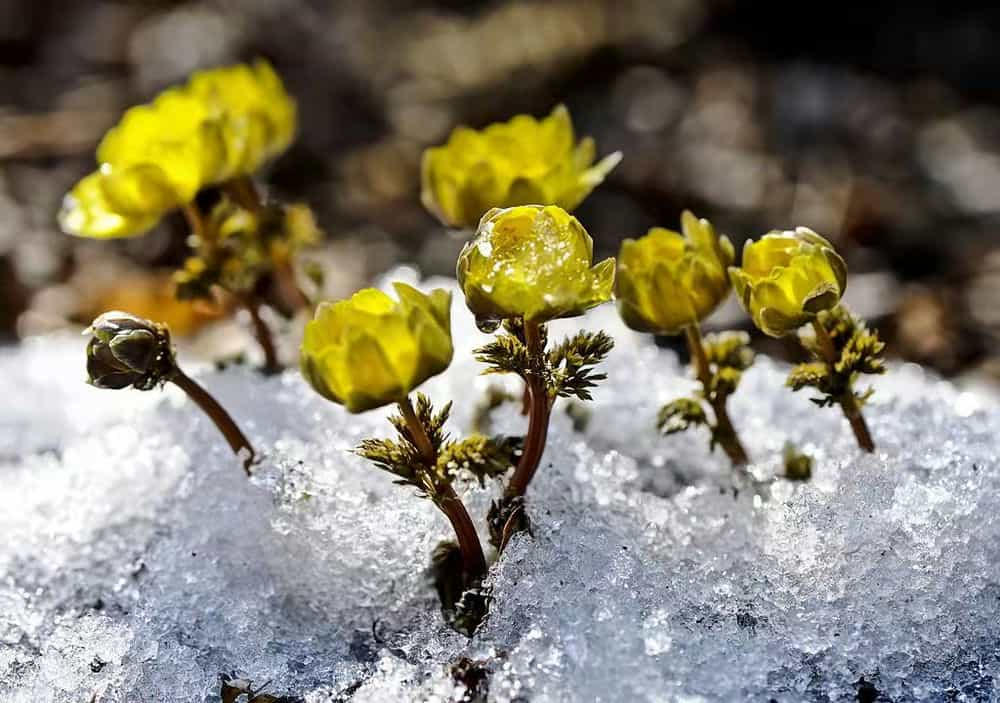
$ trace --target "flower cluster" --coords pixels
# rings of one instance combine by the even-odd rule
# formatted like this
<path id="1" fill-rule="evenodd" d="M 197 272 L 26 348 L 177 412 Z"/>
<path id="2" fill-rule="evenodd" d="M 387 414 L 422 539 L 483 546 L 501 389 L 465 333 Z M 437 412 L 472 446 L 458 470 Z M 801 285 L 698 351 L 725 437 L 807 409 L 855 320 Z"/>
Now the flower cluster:
<path id="1" fill-rule="evenodd" d="M 191 202 L 201 189 L 256 172 L 265 162 L 284 151 L 291 142 L 296 128 L 296 107 L 277 75 L 268 63 L 259 60 L 252 66 L 241 65 L 203 71 L 193 75 L 186 85 L 165 90 L 150 103 L 131 108 L 105 136 L 97 150 L 98 169 L 81 180 L 66 197 L 58 220 L 67 233 L 98 239 L 139 235 L 154 226 L 166 212 Z"/>
<path id="2" fill-rule="evenodd" d="M 576 143 L 568 112 L 560 106 L 542 121 L 523 115 L 480 132 L 460 127 L 445 146 L 428 149 L 423 162 L 423 201 L 445 224 L 478 227 L 457 258 L 456 277 L 466 305 L 490 340 L 473 351 L 487 374 L 514 374 L 523 381 L 524 437 L 449 436 L 450 402 L 438 409 L 417 389 L 452 363 L 451 293 L 441 288 L 426 293 L 404 283 L 393 283 L 395 296 L 369 287 L 344 300 L 320 303 L 304 331 L 299 356 L 301 375 L 319 395 L 353 414 L 393 405 L 394 438 L 365 438 L 354 451 L 434 503 L 452 526 L 456 540 L 440 544 L 432 556 L 435 584 L 449 623 L 470 634 L 487 612 L 490 594 L 484 583 L 488 564 L 475 524 L 454 486 L 459 478 L 505 483 L 486 517 L 492 545 L 501 554 L 514 534 L 529 527 L 527 491 L 544 455 L 550 416 L 559 398 L 587 401 L 605 376 L 598 368 L 615 344 L 605 332 L 580 331 L 550 344 L 549 322 L 578 316 L 617 295 L 619 313 L 629 328 L 660 335 L 684 335 L 700 390 L 663 406 L 657 422 L 665 435 L 702 425 L 737 467 L 750 461 L 726 407 L 754 356 L 745 331 L 702 336 L 701 325 L 734 290 L 756 326 L 769 336 L 791 335 L 810 322 L 814 331 L 799 338 L 814 360 L 793 369 L 788 385 L 820 390 L 819 405 L 840 404 L 863 449 L 875 448 L 860 409 L 868 394 L 852 390 L 857 376 L 883 372 L 881 340 L 840 304 L 848 280 L 845 263 L 826 239 L 808 229 L 771 233 L 746 245 L 738 268 L 733 244 L 708 221 L 684 211 L 679 232 L 656 227 L 639 239 L 623 241 L 617 264 L 613 257 L 594 263 L 594 242 L 580 221 L 570 213 L 620 159 L 615 153 L 595 165 L 593 141 Z M 264 201 L 246 177 L 287 146 L 294 132 L 295 108 L 271 68 L 260 63 L 197 73 L 184 87 L 168 90 L 151 104 L 130 110 L 97 150 L 101 168 L 81 182 L 68 198 L 62 218 L 67 231 L 97 237 L 127 236 L 145 230 L 172 207 L 185 206 L 191 220 L 196 251 L 176 277 L 182 298 L 205 297 L 218 285 L 245 301 L 253 316 L 259 303 L 254 297 L 265 277 L 288 268 L 295 249 L 316 239 L 319 232 L 308 208 Z M 107 313 L 88 330 L 87 367 L 92 383 L 100 387 L 150 389 L 169 381 L 179 386 L 213 419 L 249 473 L 254 451 L 227 413 L 177 366 L 166 327 L 122 313 Z M 812 460 L 790 448 L 785 458 L 787 479 L 807 480 Z M 215 187 L 213 207 L 203 214 L 193 200 L 205 187 Z"/>
<path id="3" fill-rule="evenodd" d="M 258 312 L 262 304 L 260 292 L 273 280 L 281 293 L 270 303 L 286 316 L 309 303 L 294 280 L 293 253 L 318 238 L 318 231 L 305 205 L 286 206 L 261 199 L 250 177 L 290 145 L 296 130 L 296 105 L 267 61 L 253 63 L 196 72 L 185 85 L 168 88 L 149 103 L 130 108 L 115 127 L 109 130 L 97 148 L 98 168 L 78 182 L 65 197 L 58 221 L 68 234 L 101 239 L 138 236 L 156 225 L 170 211 L 181 208 L 189 223 L 195 252 L 175 278 L 179 299 L 211 298 L 216 287 L 229 293 L 250 312 L 264 357 L 264 370 L 273 371 L 280 367 L 271 333 Z M 218 203 L 204 213 L 198 203 Z"/>

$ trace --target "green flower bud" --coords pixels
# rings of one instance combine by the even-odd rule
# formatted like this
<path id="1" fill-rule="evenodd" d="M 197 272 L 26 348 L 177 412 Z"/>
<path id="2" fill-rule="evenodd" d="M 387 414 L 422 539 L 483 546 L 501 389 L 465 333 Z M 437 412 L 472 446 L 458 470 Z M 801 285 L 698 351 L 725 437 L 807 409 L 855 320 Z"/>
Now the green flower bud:
<path id="1" fill-rule="evenodd" d="M 100 315 L 84 333 L 92 335 L 87 347 L 87 362 L 88 382 L 97 388 L 119 389 L 131 386 L 140 390 L 149 390 L 166 381 L 175 370 L 176 366 L 168 329 L 164 325 L 140 318 L 125 312 L 111 311 Z"/>
<path id="2" fill-rule="evenodd" d="M 481 221 L 474 239 L 466 244 L 458 259 L 457 277 L 469 308 L 481 322 L 517 318 L 542 323 L 553 319 L 578 315 L 612 297 L 616 262 L 611 257 L 592 267 L 593 241 L 577 219 L 558 206 L 527 205 L 489 211 Z"/>
<path id="3" fill-rule="evenodd" d="M 638 240 L 626 239 L 622 244 L 619 256 L 619 270 L 616 291 L 620 315 L 628 326 L 639 331 L 663 334 L 678 334 L 687 326 L 698 323 L 712 313 L 729 294 L 730 286 L 726 268 L 734 261 L 734 249 L 727 237 L 718 235 L 708 220 L 696 218 L 691 212 L 685 211 L 682 216 L 682 234 L 659 227 L 650 229 L 646 235 Z"/>
<path id="4" fill-rule="evenodd" d="M 820 312 L 837 306 L 847 286 L 847 265 L 827 240 L 808 228 L 799 227 L 792 231 L 767 233 L 758 243 L 750 240 L 744 245 L 742 266 L 729 268 L 731 279 L 739 299 L 759 329 L 769 336 L 780 337 L 791 333 L 814 318 Z"/>

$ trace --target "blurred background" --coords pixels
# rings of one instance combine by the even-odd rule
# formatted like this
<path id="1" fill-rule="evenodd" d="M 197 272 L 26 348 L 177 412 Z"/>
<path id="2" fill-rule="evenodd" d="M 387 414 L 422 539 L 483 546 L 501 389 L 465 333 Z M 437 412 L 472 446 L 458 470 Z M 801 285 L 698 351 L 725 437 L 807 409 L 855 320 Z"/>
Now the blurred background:
<path id="1" fill-rule="evenodd" d="M 895 356 L 932 366 L 945 374 L 1000 380 L 1000 7 L 955 1 L 930 5 L 870 0 L 862 5 L 721 0 L 498 0 L 483 3 L 289 0 L 31 0 L 0 0 L 0 336 L 5 342 L 87 321 L 106 308 L 122 308 L 170 322 L 178 333 L 194 333 L 221 312 L 173 301 L 169 273 L 184 260 L 186 229 L 179 215 L 143 238 L 112 242 L 83 241 L 60 234 L 54 221 L 62 195 L 93 166 L 94 145 L 125 109 L 201 67 L 261 56 L 271 60 L 300 104 L 300 136 L 265 178 L 272 193 L 313 205 L 327 238 L 312 258 L 325 266 L 328 296 L 345 295 L 399 262 L 413 262 L 426 274 L 451 273 L 462 239 L 438 225 L 419 204 L 419 159 L 423 147 L 442 142 L 457 123 L 479 127 L 523 111 L 543 116 L 559 101 L 569 106 L 579 134 L 595 136 L 599 155 L 621 149 L 625 160 L 577 211 L 603 256 L 615 254 L 621 237 L 642 235 L 654 223 L 674 228 L 683 207 L 709 218 L 737 243 L 773 229 L 807 225 L 835 241 L 853 270 L 849 302 L 881 328 Z M 731 307 L 718 315 L 719 325 L 747 324 Z"/>

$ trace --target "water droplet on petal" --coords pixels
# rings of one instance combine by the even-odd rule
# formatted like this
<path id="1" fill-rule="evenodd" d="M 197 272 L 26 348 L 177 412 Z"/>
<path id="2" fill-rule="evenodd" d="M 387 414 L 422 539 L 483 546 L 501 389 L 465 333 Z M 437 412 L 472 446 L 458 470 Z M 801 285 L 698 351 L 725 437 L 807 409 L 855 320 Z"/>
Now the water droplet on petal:
<path id="1" fill-rule="evenodd" d="M 501 323 L 501 318 L 494 316 L 476 315 L 476 326 L 482 333 L 490 334 L 496 331 L 499 327 Z"/>

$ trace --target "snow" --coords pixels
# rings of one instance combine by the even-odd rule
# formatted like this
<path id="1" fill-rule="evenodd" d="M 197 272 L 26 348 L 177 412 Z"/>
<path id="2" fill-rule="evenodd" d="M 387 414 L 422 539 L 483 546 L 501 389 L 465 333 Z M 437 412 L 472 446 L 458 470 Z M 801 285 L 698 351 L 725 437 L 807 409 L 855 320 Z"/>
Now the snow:
<path id="1" fill-rule="evenodd" d="M 221 673 L 247 679 L 270 694 L 304 702 L 474 699 L 454 671 L 465 657 L 492 701 L 842 701 L 879 692 L 885 700 L 994 700 L 1000 693 L 1000 468 L 996 453 L 1000 414 L 995 400 L 963 391 L 912 365 L 892 365 L 866 412 L 879 448 L 874 457 L 860 453 L 842 416 L 782 387 L 787 368 L 762 356 L 731 401 L 731 415 L 754 459 L 752 478 L 736 476 L 700 431 L 662 438 L 654 430 L 657 407 L 694 386 L 673 354 L 622 327 L 610 305 L 554 325 L 553 337 L 579 326 L 610 331 L 618 343 L 582 434 L 565 412 L 556 412 L 543 464 L 529 492 L 533 534 L 516 536 L 490 574 L 493 601 L 489 618 L 471 640 L 444 626 L 427 571 L 430 552 L 449 530 L 436 508 L 348 451 L 363 437 L 389 434 L 384 409 L 353 417 L 309 390 L 294 370 L 268 379 L 243 366 L 220 371 L 181 355 L 182 362 L 230 410 L 266 457 L 250 482 L 216 431 L 179 392 L 100 391 L 83 385 L 84 339 L 70 336 L 39 337 L 0 355 L 0 689 L 11 703 L 219 701 Z M 468 350 L 485 340 L 457 295 L 453 304 L 456 363 L 422 388 L 437 402 L 454 399 L 453 433 L 467 431 L 479 398 L 498 378 L 482 377 Z M 813 479 L 804 485 L 772 480 L 787 440 L 814 456 Z M 480 527 L 498 486 L 459 488 Z M 525 421 L 512 403 L 492 414 L 495 431 L 523 433 Z"/>

